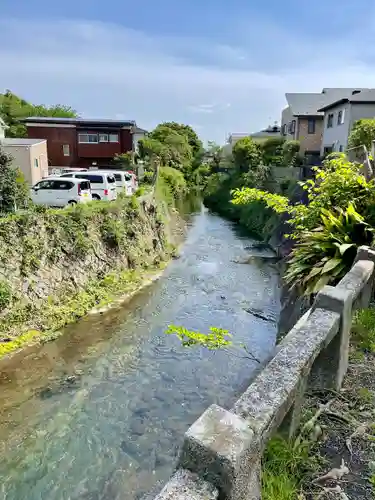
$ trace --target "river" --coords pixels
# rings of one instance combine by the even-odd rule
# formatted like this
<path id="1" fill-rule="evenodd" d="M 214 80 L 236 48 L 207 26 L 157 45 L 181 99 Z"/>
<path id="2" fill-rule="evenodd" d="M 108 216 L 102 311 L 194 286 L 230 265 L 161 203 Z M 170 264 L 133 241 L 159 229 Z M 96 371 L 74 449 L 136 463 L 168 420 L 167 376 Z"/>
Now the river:
<path id="1" fill-rule="evenodd" d="M 276 322 L 279 312 L 279 293 L 277 269 L 269 261 L 257 258 L 241 264 L 254 252 L 248 249 L 253 240 L 239 233 L 232 224 L 203 208 L 190 218 L 190 229 L 179 258 L 171 263 L 162 277 L 124 306 L 102 315 L 88 316 L 67 328 L 63 336 L 49 343 L 27 349 L 14 357 L 10 363 L 2 366 L 0 373 L 0 434 L 1 448 L 0 471 L 0 500 L 136 500 L 152 489 L 157 482 L 166 480 L 172 471 L 184 433 L 192 422 L 213 402 L 228 408 L 251 379 L 256 363 L 240 356 L 221 351 L 209 351 L 199 348 L 183 348 L 175 337 L 163 334 L 170 323 L 207 331 L 211 325 L 228 329 L 236 342 L 245 344 L 259 359 L 264 359 L 274 347 L 276 335 Z M 258 309 L 274 320 L 266 321 L 247 312 L 248 308 Z"/>

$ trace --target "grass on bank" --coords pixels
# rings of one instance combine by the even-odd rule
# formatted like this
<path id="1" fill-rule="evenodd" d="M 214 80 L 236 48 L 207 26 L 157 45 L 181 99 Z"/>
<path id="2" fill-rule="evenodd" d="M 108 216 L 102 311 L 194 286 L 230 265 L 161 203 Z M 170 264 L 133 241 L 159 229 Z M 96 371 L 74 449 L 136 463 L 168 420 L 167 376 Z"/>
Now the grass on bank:
<path id="1" fill-rule="evenodd" d="M 305 441 L 298 443 L 294 441 L 289 441 L 279 436 L 277 436 L 270 440 L 263 456 L 262 495 L 262 500 L 296 500 L 301 490 L 301 486 L 307 474 L 309 476 L 317 469 L 318 465 L 316 458 L 310 455 L 310 443 Z"/>
<path id="2" fill-rule="evenodd" d="M 164 262 L 157 266 L 135 270 L 114 271 L 106 275 L 103 279 L 93 280 L 88 283 L 84 290 L 79 291 L 73 295 L 56 298 L 50 297 L 37 306 L 30 304 L 24 305 L 18 304 L 0 324 L 0 337 L 9 341 L 0 343 L 0 357 L 8 354 L 31 342 L 52 340 L 61 334 L 59 330 L 67 325 L 75 322 L 94 308 L 105 307 L 121 297 L 131 296 L 164 267 Z M 26 326 L 26 331 L 17 337 L 8 337 L 7 332 L 11 329 L 19 328 L 22 332 Z"/>
<path id="3" fill-rule="evenodd" d="M 367 464 L 375 460 L 375 453 L 371 445 L 375 438 L 375 318 L 375 305 L 356 313 L 353 322 L 351 344 L 351 362 L 342 393 L 337 395 L 336 407 L 332 407 L 333 415 L 337 414 L 342 418 L 341 422 L 323 414 L 318 425 L 324 428 L 324 439 L 286 440 L 279 436 L 272 438 L 269 442 L 263 457 L 262 498 L 266 500 L 308 500 L 313 499 L 323 492 L 322 486 L 312 486 L 312 480 L 332 467 L 325 455 L 332 439 L 334 448 L 337 444 L 334 440 L 337 436 L 341 436 L 342 453 L 350 455 L 346 448 L 348 438 L 360 429 L 367 428 L 365 435 L 359 435 L 357 442 L 354 435 L 351 439 L 359 449 L 358 455 L 355 459 L 358 463 L 360 455 L 362 461 L 361 470 L 354 471 L 352 478 L 350 474 L 341 489 L 350 488 L 350 482 L 355 483 L 361 475 L 362 487 L 372 490 L 372 498 L 375 498 L 375 474 L 373 470 L 366 470 Z M 311 418 L 322 401 L 316 398 L 307 398 L 303 411 L 302 425 Z M 330 394 L 327 398 L 332 398 L 336 395 Z M 328 493 L 323 498 L 331 498 Z M 367 387 L 361 385 L 366 383 Z"/>

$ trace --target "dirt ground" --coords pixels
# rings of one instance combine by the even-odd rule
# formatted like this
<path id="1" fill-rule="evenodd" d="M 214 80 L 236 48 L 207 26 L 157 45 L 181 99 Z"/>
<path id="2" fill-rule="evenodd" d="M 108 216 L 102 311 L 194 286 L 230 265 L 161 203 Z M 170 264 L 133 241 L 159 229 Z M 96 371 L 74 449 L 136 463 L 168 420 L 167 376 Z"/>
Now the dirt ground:
<path id="1" fill-rule="evenodd" d="M 349 369 L 342 389 L 339 394 L 331 391 L 310 394 L 303 411 L 305 423 L 310 421 L 310 425 L 305 428 L 310 434 L 310 438 L 316 441 L 311 453 L 318 457 L 319 469 L 314 471 L 306 480 L 300 498 L 304 500 L 332 499 L 345 500 L 375 500 L 375 353 L 364 353 L 353 349 L 351 355 Z"/>

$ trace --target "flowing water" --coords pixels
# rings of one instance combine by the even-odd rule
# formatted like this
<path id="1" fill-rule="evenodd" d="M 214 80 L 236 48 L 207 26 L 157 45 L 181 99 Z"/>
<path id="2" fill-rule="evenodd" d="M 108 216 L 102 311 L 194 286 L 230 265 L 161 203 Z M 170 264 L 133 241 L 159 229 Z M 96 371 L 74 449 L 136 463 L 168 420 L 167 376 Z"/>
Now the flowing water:
<path id="1" fill-rule="evenodd" d="M 30 348 L 15 356 L 0 372 L 0 434 L 1 448 L 0 471 L 0 500 L 69 500 L 77 499 L 102 500 L 132 500 L 140 498 L 159 480 L 166 480 L 172 471 L 184 433 L 192 422 L 213 402 L 228 408 L 251 379 L 256 363 L 234 353 L 182 347 L 177 338 L 163 334 L 169 323 L 206 331 L 211 325 L 228 329 L 234 336 L 235 342 L 244 343 L 260 359 L 265 358 L 274 347 L 279 306 L 278 274 L 271 261 L 249 257 L 253 252 L 247 248 L 253 240 L 238 233 L 232 224 L 202 209 L 190 219 L 190 229 L 179 259 L 172 262 L 161 279 L 140 293 L 129 304 L 103 315 L 89 316 L 68 328 L 62 337 L 44 345 Z M 272 320 L 266 321 L 248 312 L 249 308 L 260 311 Z"/>

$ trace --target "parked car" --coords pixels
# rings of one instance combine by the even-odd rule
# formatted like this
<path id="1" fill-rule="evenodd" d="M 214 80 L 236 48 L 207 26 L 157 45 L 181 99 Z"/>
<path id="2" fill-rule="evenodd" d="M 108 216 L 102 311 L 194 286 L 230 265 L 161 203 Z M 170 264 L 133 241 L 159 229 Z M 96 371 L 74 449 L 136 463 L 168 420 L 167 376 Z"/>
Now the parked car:
<path id="1" fill-rule="evenodd" d="M 73 167 L 55 167 L 49 170 L 51 171 L 50 175 L 48 175 L 48 178 L 53 177 L 57 177 L 67 173 L 76 172 L 81 172 L 88 171 L 88 169 L 87 168 Z"/>
<path id="2" fill-rule="evenodd" d="M 89 180 L 71 178 L 67 179 L 62 179 L 60 175 L 57 177 L 44 179 L 33 186 L 31 190 L 31 199 L 36 204 L 54 207 L 63 207 L 70 204 L 83 203 L 92 201 L 91 187 Z"/>
<path id="3" fill-rule="evenodd" d="M 86 172 L 73 172 L 64 174 L 59 178 L 71 178 L 84 179 L 90 181 L 91 186 L 92 200 L 100 200 L 111 201 L 116 199 L 117 195 L 116 180 L 113 174 L 104 172 L 92 171 Z"/>
<path id="4" fill-rule="evenodd" d="M 135 192 L 133 178 L 132 180 L 132 175 L 128 172 L 120 170 L 106 170 L 106 172 L 114 175 L 116 181 L 117 193 L 125 192 L 126 195 L 131 196 Z"/>

